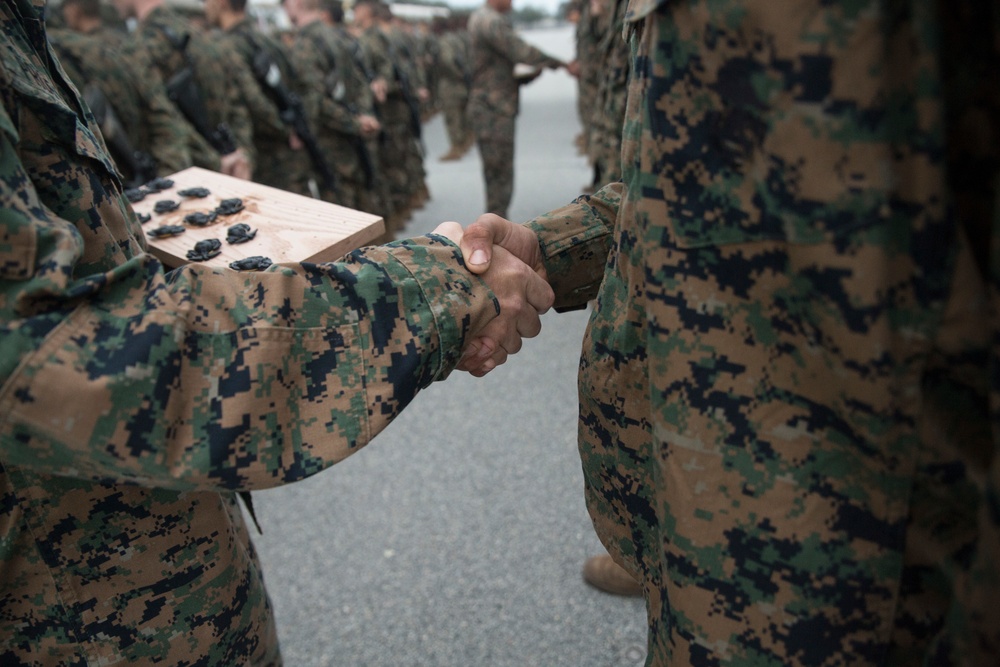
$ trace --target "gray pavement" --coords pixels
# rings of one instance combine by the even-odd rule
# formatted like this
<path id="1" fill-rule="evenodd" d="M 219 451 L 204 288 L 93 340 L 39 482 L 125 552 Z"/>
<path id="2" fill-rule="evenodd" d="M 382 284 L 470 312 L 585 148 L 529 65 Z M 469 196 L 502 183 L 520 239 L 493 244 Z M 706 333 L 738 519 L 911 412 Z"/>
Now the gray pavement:
<path id="1" fill-rule="evenodd" d="M 608 667 L 643 665 L 645 650 L 645 619 L 643 602 L 601 594 L 582 583 L 579 570 L 585 558 L 602 551 L 584 507 L 576 434 L 576 366 L 587 313 L 545 314 L 542 333 L 507 363 L 480 381 L 460 372 L 429 388 L 371 445 L 339 465 L 304 482 L 254 495 L 264 534 L 255 536 L 275 610 L 287 666 Z M 515 192 L 510 217 L 521 221 L 570 201 L 589 180 L 590 170 L 571 142 L 578 131 L 575 82 L 562 72 L 547 72 L 524 90 L 517 134 Z M 440 116 L 425 126 L 431 201 L 409 224 L 406 235 L 424 234 L 445 219 L 472 222 L 485 205 L 480 166 L 475 149 L 460 162 L 441 163 L 436 160 L 447 148 Z M 572 28 L 527 32 L 524 37 L 557 56 L 573 57 Z"/>

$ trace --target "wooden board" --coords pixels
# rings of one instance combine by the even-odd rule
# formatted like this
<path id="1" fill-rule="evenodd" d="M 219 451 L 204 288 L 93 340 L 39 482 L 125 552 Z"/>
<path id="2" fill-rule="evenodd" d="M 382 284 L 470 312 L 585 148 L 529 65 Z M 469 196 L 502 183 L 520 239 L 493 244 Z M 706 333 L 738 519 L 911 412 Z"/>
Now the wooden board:
<path id="1" fill-rule="evenodd" d="M 256 255 L 268 257 L 275 263 L 308 261 L 313 262 L 332 261 L 355 249 L 371 242 L 385 232 L 382 217 L 195 167 L 168 176 L 175 183 L 171 188 L 147 195 L 143 200 L 132 204 L 136 212 L 153 216 L 151 220 L 143 224 L 152 253 L 168 267 L 175 268 L 191 261 L 185 255 L 201 240 L 215 238 L 222 243 L 221 254 L 203 263 L 214 266 L 227 266 L 232 261 Z M 183 222 L 189 213 L 212 211 L 224 199 L 237 197 L 243 200 L 244 210 L 229 216 L 219 215 L 211 225 L 200 227 Z M 257 231 L 255 239 L 242 244 L 227 244 L 227 227 L 244 222 Z M 150 230 L 163 225 L 183 225 L 187 231 L 174 237 L 156 239 L 147 235 Z M 195 187 L 207 188 L 211 194 L 203 198 L 189 198 L 178 196 L 177 191 Z M 178 202 L 180 207 L 171 212 L 160 214 L 154 212 L 155 202 L 168 199 Z"/>

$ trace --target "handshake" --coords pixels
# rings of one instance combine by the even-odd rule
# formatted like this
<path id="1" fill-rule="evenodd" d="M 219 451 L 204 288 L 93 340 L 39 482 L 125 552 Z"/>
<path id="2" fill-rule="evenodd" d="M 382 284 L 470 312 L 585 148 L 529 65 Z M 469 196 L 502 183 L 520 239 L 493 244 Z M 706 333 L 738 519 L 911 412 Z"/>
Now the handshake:
<path id="1" fill-rule="evenodd" d="M 443 222 L 433 232 L 446 237 L 460 245 L 468 270 L 481 276 L 493 292 L 500 304 L 500 314 L 470 337 L 457 368 L 481 378 L 521 348 L 522 339 L 536 336 L 541 330 L 540 315 L 546 312 L 554 303 L 554 294 L 547 281 L 537 236 L 528 228 L 492 214 L 484 214 L 465 230 L 457 222 Z"/>

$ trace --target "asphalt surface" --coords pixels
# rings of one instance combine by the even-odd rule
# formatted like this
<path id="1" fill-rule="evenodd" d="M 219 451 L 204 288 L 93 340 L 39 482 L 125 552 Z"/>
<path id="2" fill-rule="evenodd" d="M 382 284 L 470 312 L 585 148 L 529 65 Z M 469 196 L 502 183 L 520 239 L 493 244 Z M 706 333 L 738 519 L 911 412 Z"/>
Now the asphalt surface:
<path id="1" fill-rule="evenodd" d="M 304 482 L 255 494 L 255 504 L 264 532 L 255 537 L 278 622 L 286 666 L 607 667 L 643 665 L 645 653 L 645 615 L 642 601 L 603 594 L 582 583 L 579 570 L 587 556 L 603 552 L 585 509 L 576 443 L 576 367 L 587 312 L 544 315 L 542 334 L 527 342 L 521 353 L 480 381 L 460 372 L 424 391 L 373 443 L 344 462 Z M 569 202 L 589 180 L 591 171 L 572 143 L 579 129 L 575 81 L 562 71 L 548 72 L 524 89 L 517 129 L 515 191 L 510 216 L 519 222 Z M 431 202 L 410 221 L 405 235 L 422 235 L 445 219 L 469 223 L 481 213 L 485 200 L 479 157 L 475 149 L 459 162 L 441 163 L 436 158 L 448 149 L 440 115 L 424 127 Z M 524 38 L 565 59 L 573 56 L 573 31 L 569 27 L 527 32 Z"/>

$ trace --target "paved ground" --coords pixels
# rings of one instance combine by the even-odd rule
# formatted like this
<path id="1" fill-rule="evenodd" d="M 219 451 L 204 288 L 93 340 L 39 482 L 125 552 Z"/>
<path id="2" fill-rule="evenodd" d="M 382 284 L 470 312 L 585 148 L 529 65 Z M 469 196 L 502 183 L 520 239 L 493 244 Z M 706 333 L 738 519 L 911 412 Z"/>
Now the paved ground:
<path id="1" fill-rule="evenodd" d="M 583 584 L 578 573 L 585 558 L 602 550 L 585 511 L 576 446 L 576 362 L 587 313 L 545 315 L 543 332 L 507 364 L 480 381 L 459 373 L 425 391 L 372 445 L 341 464 L 303 483 L 254 495 L 265 534 L 255 536 L 276 610 L 286 664 L 290 667 L 336 666 L 523 667 L 626 667 L 643 664 L 645 649 L 644 609 L 641 601 L 604 595 Z M 547 72 L 524 91 L 518 124 L 517 175 L 511 217 L 521 221 L 570 201 L 589 179 L 589 169 L 571 142 L 578 129 L 574 81 L 562 72 Z M 474 150 L 459 163 L 439 163 L 436 158 L 447 149 L 440 117 L 425 128 L 432 201 L 409 225 L 408 235 L 422 234 L 447 218 L 470 223 L 485 206 L 479 159 Z M 572 57 L 572 31 L 565 28 L 528 33 L 524 36 L 557 56 Z"/>

